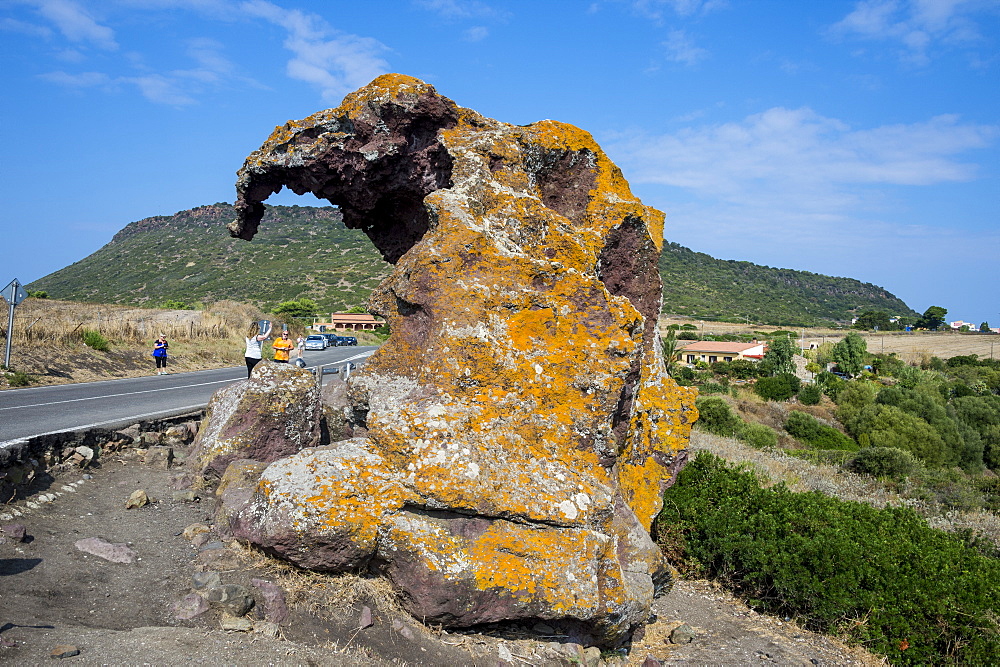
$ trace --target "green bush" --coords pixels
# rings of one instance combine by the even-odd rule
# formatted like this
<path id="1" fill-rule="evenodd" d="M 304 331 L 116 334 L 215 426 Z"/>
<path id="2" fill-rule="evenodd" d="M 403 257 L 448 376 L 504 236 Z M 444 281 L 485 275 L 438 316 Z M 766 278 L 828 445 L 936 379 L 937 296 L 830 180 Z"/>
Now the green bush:
<path id="1" fill-rule="evenodd" d="M 900 480 L 912 474 L 920 468 L 920 463 L 909 451 L 891 447 L 867 447 L 860 450 L 857 454 L 846 466 L 851 471 L 879 478 L 885 478 Z"/>
<path id="2" fill-rule="evenodd" d="M 729 387 L 724 384 L 713 382 L 707 382 L 704 384 L 699 386 L 699 393 L 703 395 L 708 394 L 729 394 Z"/>
<path id="3" fill-rule="evenodd" d="M 91 330 L 83 330 L 81 334 L 82 340 L 85 345 L 97 351 L 107 351 L 110 346 L 109 340 L 97 331 Z"/>
<path id="4" fill-rule="evenodd" d="M 664 495 L 664 508 L 656 522 L 658 541 L 677 563 L 694 562 L 703 575 L 718 578 L 757 609 L 796 618 L 810 629 L 838 634 L 887 657 L 894 664 L 993 664 L 1000 653 L 1000 562 L 979 552 L 985 548 L 968 534 L 955 535 L 932 529 L 910 508 L 877 509 L 862 503 L 840 501 L 816 492 L 796 494 L 779 485 L 765 490 L 754 473 L 731 467 L 714 455 L 702 453 L 682 471 L 677 482 Z"/>
<path id="5" fill-rule="evenodd" d="M 772 377 L 759 378 L 754 385 L 754 392 L 766 400 L 777 401 L 781 401 L 789 399 L 798 392 L 801 382 L 796 376 L 788 373 L 782 373 Z"/>
<path id="6" fill-rule="evenodd" d="M 0 372 L 3 372 L 8 386 L 15 387 L 29 386 L 38 380 L 36 377 L 22 371 L 10 370 L 2 370 L 5 368 L 0 364 Z"/>
<path id="7" fill-rule="evenodd" d="M 764 424 L 743 422 L 737 431 L 736 437 L 757 449 L 767 449 L 776 447 L 778 440 L 777 433 L 772 429 Z"/>
<path id="8" fill-rule="evenodd" d="M 817 449 L 857 451 L 859 446 L 849 437 L 832 427 L 824 424 L 810 415 L 799 411 L 791 411 L 784 425 L 785 430 L 791 435 L 801 441 Z"/>
<path id="9" fill-rule="evenodd" d="M 709 397 L 707 398 L 698 398 L 695 403 L 699 413 L 698 424 L 704 429 L 717 435 L 733 437 L 745 423 L 733 412 L 728 404 L 720 398 Z"/>
<path id="10" fill-rule="evenodd" d="M 804 405 L 817 405 L 820 401 L 822 392 L 819 386 L 815 384 L 808 384 L 800 388 L 798 395 L 798 401 Z"/>

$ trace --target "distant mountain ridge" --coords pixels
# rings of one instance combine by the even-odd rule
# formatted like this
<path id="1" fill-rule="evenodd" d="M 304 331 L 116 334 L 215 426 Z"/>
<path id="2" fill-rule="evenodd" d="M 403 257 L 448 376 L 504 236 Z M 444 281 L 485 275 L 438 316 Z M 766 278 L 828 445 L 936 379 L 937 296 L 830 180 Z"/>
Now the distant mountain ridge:
<path id="1" fill-rule="evenodd" d="M 229 237 L 224 226 L 236 216 L 232 206 L 224 202 L 178 212 L 171 216 L 155 216 L 128 224 L 106 245 L 84 259 L 29 284 L 30 290 L 44 290 L 54 299 L 156 306 L 172 301 L 190 304 L 225 299 L 254 303 L 266 309 L 286 300 L 308 297 L 315 300 L 326 313 L 364 305 L 370 293 L 391 271 L 362 231 L 345 229 L 336 207 L 270 206 L 252 243 Z M 756 323 L 803 325 L 845 321 L 865 309 L 883 310 L 893 315 L 917 315 L 905 303 L 881 287 L 851 279 L 762 266 L 742 261 L 720 260 L 673 243 L 666 243 L 658 266 L 664 283 L 664 313 L 707 319 L 749 320 Z"/>

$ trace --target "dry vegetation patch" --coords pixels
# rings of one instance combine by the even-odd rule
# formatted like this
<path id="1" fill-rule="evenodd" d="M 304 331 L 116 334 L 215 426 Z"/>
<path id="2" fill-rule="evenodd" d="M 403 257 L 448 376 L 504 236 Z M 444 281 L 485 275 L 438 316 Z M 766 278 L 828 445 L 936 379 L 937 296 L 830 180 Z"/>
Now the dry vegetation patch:
<path id="1" fill-rule="evenodd" d="M 172 373 L 241 365 L 243 361 L 245 332 L 250 322 L 264 318 L 281 321 L 280 316 L 266 315 L 253 305 L 224 300 L 211 304 L 200 310 L 176 310 L 146 309 L 127 306 L 29 298 L 16 308 L 12 340 L 11 368 L 19 372 L 22 381 L 29 375 L 31 386 L 96 381 L 153 374 L 152 348 L 154 339 L 162 332 L 170 344 L 168 368 Z M 356 337 L 360 345 L 377 345 L 381 341 L 372 331 L 347 332 Z M 301 323 L 291 323 L 290 328 L 294 336 L 310 334 Z M 0 327 L 0 346 L 5 345 L 6 329 L 6 320 Z M 86 343 L 106 340 L 106 349 L 96 349 Z M 0 389 L 11 386 L 9 379 L 0 372 Z"/>

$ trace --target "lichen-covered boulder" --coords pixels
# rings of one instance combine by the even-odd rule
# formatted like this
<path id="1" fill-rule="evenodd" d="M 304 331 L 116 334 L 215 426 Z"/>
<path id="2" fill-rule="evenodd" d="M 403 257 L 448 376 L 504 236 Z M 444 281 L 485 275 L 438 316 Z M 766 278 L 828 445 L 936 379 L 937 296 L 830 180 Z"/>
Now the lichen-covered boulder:
<path id="1" fill-rule="evenodd" d="M 208 404 L 203 428 L 199 431 L 191 458 L 199 471 L 211 480 L 220 478 L 232 460 L 251 459 L 266 464 L 320 443 L 320 418 L 319 391 L 313 374 L 290 365 L 263 361 L 256 366 L 250 379 L 230 385 L 216 393 Z"/>
<path id="2" fill-rule="evenodd" d="M 340 206 L 347 226 L 364 230 L 395 271 L 372 295 L 368 308 L 388 320 L 393 335 L 350 380 L 344 413 L 355 437 L 277 460 L 265 469 L 250 501 L 233 513 L 233 533 L 301 566 L 333 571 L 369 567 L 387 575 L 415 617 L 456 627 L 507 619 L 542 618 L 594 643 L 615 644 L 647 618 L 653 597 L 669 569 L 647 532 L 669 484 L 684 461 L 694 411 L 694 390 L 679 387 L 665 375 L 656 325 L 662 295 L 656 263 L 663 244 L 663 215 L 635 199 L 621 173 L 586 131 L 550 120 L 516 127 L 459 107 L 419 79 L 387 74 L 346 98 L 341 106 L 280 126 L 240 170 L 233 236 L 252 238 L 263 213 L 262 201 L 285 186 L 300 194 L 311 192 Z"/>

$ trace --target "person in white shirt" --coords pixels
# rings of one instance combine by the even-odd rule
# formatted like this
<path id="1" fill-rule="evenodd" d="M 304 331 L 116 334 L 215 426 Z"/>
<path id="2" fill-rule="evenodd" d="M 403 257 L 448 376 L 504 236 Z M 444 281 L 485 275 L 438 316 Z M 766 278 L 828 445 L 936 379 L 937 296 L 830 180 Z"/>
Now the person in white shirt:
<path id="1" fill-rule="evenodd" d="M 263 341 L 268 339 L 270 334 L 270 326 L 266 331 L 261 332 L 259 322 L 255 321 L 250 325 L 245 338 L 246 344 L 245 358 L 249 380 L 252 371 L 256 364 L 260 362 L 262 358 L 262 345 Z"/>

